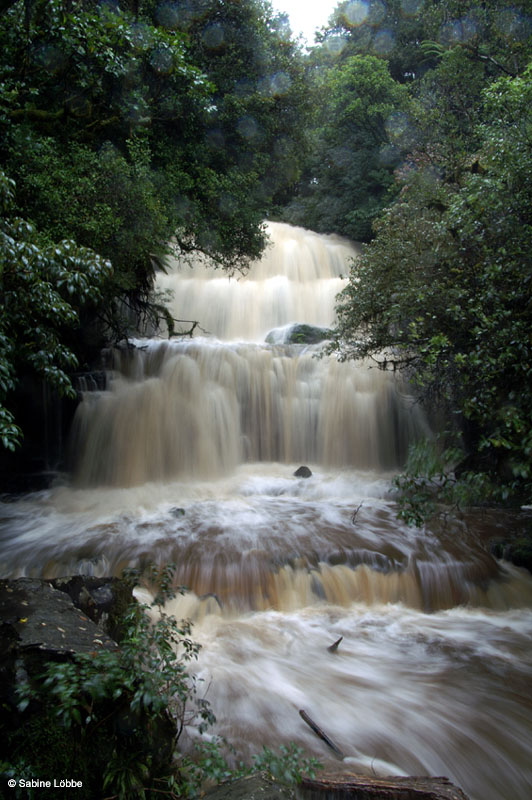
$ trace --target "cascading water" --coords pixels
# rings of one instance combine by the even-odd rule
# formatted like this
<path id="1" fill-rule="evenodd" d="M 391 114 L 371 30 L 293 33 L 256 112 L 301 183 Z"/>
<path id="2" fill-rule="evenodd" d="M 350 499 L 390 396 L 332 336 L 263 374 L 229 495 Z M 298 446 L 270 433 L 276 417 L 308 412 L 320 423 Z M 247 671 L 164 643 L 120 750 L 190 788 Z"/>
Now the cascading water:
<path id="1" fill-rule="evenodd" d="M 202 267 L 177 266 L 159 285 L 176 291 L 171 313 L 177 318 L 197 320 L 209 336 L 173 341 L 137 340 L 134 348 L 118 352 L 108 391 L 86 393 L 72 429 L 73 475 L 69 484 L 1 505 L 0 564 L 2 575 L 118 574 L 127 565 L 177 562 L 177 579 L 192 591 L 172 603 L 171 612 L 195 619 L 194 637 L 204 645 L 196 671 L 210 686 L 208 697 L 218 718 L 217 730 L 244 752 L 294 740 L 326 762 L 329 756 L 297 714 L 303 707 L 347 753 L 345 764 L 333 767 L 380 774 L 445 774 L 477 800 L 528 800 L 532 784 L 532 581 L 528 573 L 491 558 L 483 542 L 509 524 L 510 517 L 468 518 L 418 532 L 398 522 L 388 479 L 401 463 L 409 441 L 427 431 L 421 411 L 395 376 L 320 355 L 320 345 L 285 344 L 286 329 L 294 322 L 328 327 L 333 319 L 334 299 L 355 249 L 346 242 L 279 224 L 269 225 L 273 245 L 246 278 L 230 278 Z M 310 465 L 313 475 L 305 480 L 292 474 L 300 464 Z M 326 648 L 342 635 L 343 641 L 335 654 Z"/>

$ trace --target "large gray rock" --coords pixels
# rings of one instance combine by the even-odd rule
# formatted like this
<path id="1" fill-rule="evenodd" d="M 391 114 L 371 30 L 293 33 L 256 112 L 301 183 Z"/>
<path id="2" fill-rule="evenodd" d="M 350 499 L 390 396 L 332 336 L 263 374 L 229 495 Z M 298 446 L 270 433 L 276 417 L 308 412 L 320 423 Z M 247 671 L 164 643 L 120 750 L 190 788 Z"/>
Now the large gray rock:
<path id="1" fill-rule="evenodd" d="M 118 651 L 118 644 L 82 610 L 76 607 L 72 599 L 66 592 L 58 590 L 47 581 L 38 579 L 22 578 L 17 580 L 0 580 L 0 701 L 7 701 L 9 705 L 16 707 L 16 686 L 22 680 L 42 673 L 48 663 L 69 660 L 78 654 L 96 653 L 103 650 Z"/>
<path id="2" fill-rule="evenodd" d="M 123 637 L 123 616 L 134 599 L 130 585 L 118 578 L 101 578 L 77 575 L 79 576 L 66 577 L 55 579 L 49 582 L 53 587 L 67 594 L 71 599 L 75 607 L 82 611 L 91 620 L 100 627 L 116 642 L 120 642 Z"/>
<path id="3" fill-rule="evenodd" d="M 316 344 L 332 338 L 332 329 L 301 323 L 297 323 L 290 326 L 274 329 L 269 332 L 265 339 L 266 343 L 273 344 L 303 344 L 307 345 Z"/>
<path id="4" fill-rule="evenodd" d="M 70 654 L 91 652 L 103 649 L 117 649 L 118 645 L 80 609 L 76 607 L 68 594 L 55 588 L 47 581 L 36 579 L 23 578 L 16 580 L 0 580 L 0 605 L 1 637 L 17 644 L 17 649 L 26 651 L 33 650 L 61 656 Z"/>

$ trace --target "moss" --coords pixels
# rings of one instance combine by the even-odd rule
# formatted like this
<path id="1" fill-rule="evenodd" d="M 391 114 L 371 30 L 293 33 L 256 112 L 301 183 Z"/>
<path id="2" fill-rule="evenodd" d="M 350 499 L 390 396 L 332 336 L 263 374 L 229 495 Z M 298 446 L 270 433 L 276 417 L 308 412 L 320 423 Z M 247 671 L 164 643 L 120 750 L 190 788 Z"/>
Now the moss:
<path id="1" fill-rule="evenodd" d="M 98 741 L 98 748 L 87 747 L 72 730 L 66 728 L 58 721 L 53 705 L 38 707 L 18 715 L 18 720 L 12 713 L 9 725 L 3 724 L 0 730 L 0 740 L 6 753 L 15 778 L 28 780 L 32 778 L 49 781 L 69 778 L 82 781 L 82 787 L 76 788 L 76 797 L 80 800 L 90 800 L 96 796 L 98 790 L 94 783 L 94 776 L 98 774 L 99 764 L 94 763 L 94 755 L 100 753 L 99 761 L 107 756 L 101 747 L 102 743 Z M 57 787 L 35 789 L 40 800 L 71 800 L 73 789 Z M 31 797 L 29 790 L 20 790 L 20 797 Z M 18 792 L 9 796 L 17 797 Z"/>
<path id="2" fill-rule="evenodd" d="M 492 552 L 498 558 L 502 558 L 509 561 L 517 566 L 525 568 L 532 573 L 532 529 L 531 529 L 515 537 L 495 541 L 492 545 Z"/>

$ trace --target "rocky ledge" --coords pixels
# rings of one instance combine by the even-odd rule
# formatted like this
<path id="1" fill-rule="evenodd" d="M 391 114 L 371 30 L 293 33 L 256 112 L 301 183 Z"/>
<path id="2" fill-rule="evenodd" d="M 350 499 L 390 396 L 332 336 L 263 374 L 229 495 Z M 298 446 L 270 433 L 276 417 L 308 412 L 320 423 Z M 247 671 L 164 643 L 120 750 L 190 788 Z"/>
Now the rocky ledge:
<path id="1" fill-rule="evenodd" d="M 0 698 L 12 699 L 16 681 L 22 670 L 29 674 L 40 673 L 47 662 L 69 660 L 77 654 L 97 652 L 101 650 L 117 650 L 120 637 L 120 615 L 132 599 L 131 589 L 122 581 L 111 578 L 105 579 L 77 577 L 50 581 L 28 578 L 13 580 L 0 580 L 0 645 L 2 656 L 0 663 Z"/>

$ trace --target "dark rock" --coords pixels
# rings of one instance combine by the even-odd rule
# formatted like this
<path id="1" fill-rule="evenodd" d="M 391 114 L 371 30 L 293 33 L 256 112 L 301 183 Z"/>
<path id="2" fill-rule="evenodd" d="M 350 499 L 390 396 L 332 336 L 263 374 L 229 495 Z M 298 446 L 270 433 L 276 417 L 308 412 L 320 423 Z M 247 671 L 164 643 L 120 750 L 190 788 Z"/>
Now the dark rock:
<path id="1" fill-rule="evenodd" d="M 444 777 L 399 777 L 391 776 L 384 778 L 372 778 L 351 774 L 335 774 L 331 775 L 321 775 L 315 779 L 303 778 L 302 782 L 296 793 L 297 800 L 468 800 L 467 796 L 457 787 Z"/>
<path id="2" fill-rule="evenodd" d="M 80 609 L 75 607 L 69 596 L 51 586 L 49 582 L 38 579 L 21 578 L 17 580 L 0 580 L 0 645 L 2 656 L 0 660 L 0 702 L 4 701 L 9 706 L 16 707 L 16 686 L 27 677 L 41 674 L 48 663 L 71 660 L 76 654 L 95 653 L 102 650 L 117 651 L 119 646 Z"/>
<path id="3" fill-rule="evenodd" d="M 306 324 L 295 324 L 290 330 L 285 343 L 304 344 L 315 344 L 331 338 L 332 332 L 330 329 Z"/>
<path id="4" fill-rule="evenodd" d="M 271 330 L 265 338 L 266 343 L 273 344 L 317 344 L 332 337 L 332 331 L 328 328 L 299 323 L 286 328 L 279 328 Z"/>
<path id="5" fill-rule="evenodd" d="M 60 656 L 76 653 L 86 653 L 104 649 L 116 650 L 119 646 L 82 611 L 75 606 L 67 594 L 55 588 L 47 581 L 38 579 L 23 578 L 16 580 L 0 580 L 0 616 L 4 641 L 15 643 L 18 650 L 27 652 L 32 650 Z"/>
<path id="6" fill-rule="evenodd" d="M 171 508 L 169 512 L 173 517 L 177 518 L 185 515 L 185 509 L 180 507 L 173 507 L 175 508 Z"/>
<path id="7" fill-rule="evenodd" d="M 295 477 L 306 478 L 312 477 L 312 473 L 310 469 L 306 466 L 301 466 L 293 473 Z"/>
<path id="8" fill-rule="evenodd" d="M 501 558 L 526 569 L 532 573 L 532 531 L 526 531 L 521 535 L 497 539 L 491 541 L 491 553 L 497 558 Z"/>
<path id="9" fill-rule="evenodd" d="M 260 773 L 242 778 L 219 785 L 207 791 L 205 795 L 205 800 L 294 800 L 295 796 L 294 789 L 283 785 L 264 774 Z"/>
<path id="10" fill-rule="evenodd" d="M 53 587 L 68 595 L 75 606 L 88 616 L 90 620 L 102 628 L 115 642 L 120 642 L 123 637 L 123 617 L 128 607 L 134 600 L 131 588 L 126 582 L 117 578 L 99 578 L 84 576 L 74 576 L 55 579 L 49 582 Z"/>

